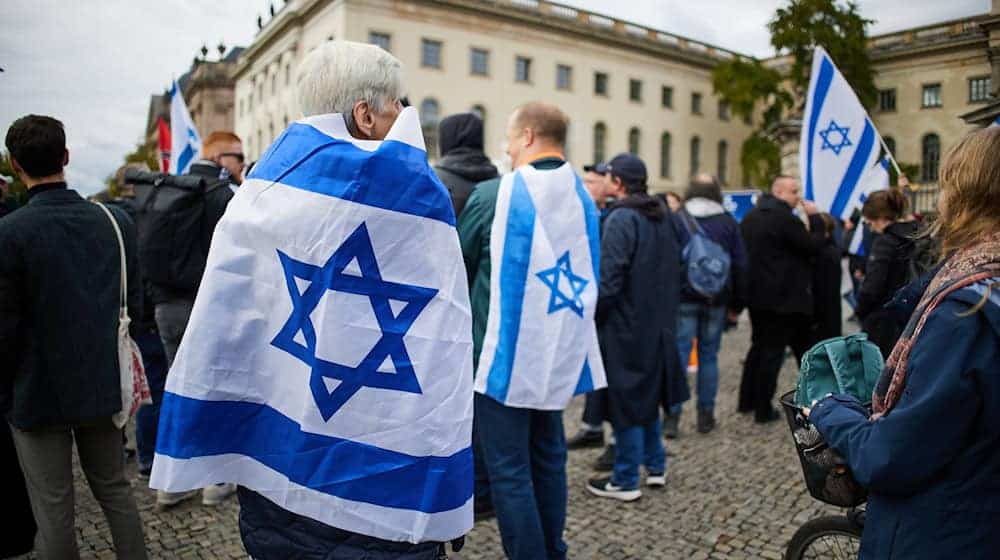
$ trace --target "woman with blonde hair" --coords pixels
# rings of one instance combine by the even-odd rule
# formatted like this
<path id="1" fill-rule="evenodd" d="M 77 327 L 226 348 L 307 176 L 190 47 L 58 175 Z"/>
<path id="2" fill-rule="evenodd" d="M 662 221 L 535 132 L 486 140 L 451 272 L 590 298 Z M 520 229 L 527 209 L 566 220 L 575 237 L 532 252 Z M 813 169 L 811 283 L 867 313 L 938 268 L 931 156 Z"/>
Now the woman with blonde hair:
<path id="1" fill-rule="evenodd" d="M 905 558 L 995 558 L 1000 546 L 1000 283 L 1000 128 L 989 128 L 966 136 L 948 153 L 941 172 L 940 223 L 944 261 L 912 311 L 910 321 L 892 352 L 873 396 L 872 415 L 853 397 L 835 394 L 818 402 L 807 415 L 829 444 L 846 458 L 855 478 L 869 489 L 869 501 L 860 557 L 864 559 Z"/>

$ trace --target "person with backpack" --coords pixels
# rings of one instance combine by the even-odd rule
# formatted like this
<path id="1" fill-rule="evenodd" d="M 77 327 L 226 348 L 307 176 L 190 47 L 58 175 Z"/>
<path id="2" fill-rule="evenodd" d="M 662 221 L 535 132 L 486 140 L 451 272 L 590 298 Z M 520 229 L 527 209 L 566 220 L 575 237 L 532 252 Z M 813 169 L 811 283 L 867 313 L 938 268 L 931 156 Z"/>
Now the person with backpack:
<path id="1" fill-rule="evenodd" d="M 719 378 L 718 357 L 729 304 L 745 300 L 746 285 L 746 254 L 738 223 L 724 208 L 721 188 L 715 178 L 706 174 L 699 174 L 693 178 L 687 191 L 684 204 L 677 213 L 691 237 L 685 249 L 677 337 L 679 356 L 689 356 L 696 339 L 698 356 L 697 391 L 697 431 L 708 434 L 716 425 L 714 410 Z M 678 404 L 672 407 L 665 421 L 665 430 L 677 431 L 682 405 Z"/>
<path id="2" fill-rule="evenodd" d="M 191 164 L 188 174 L 179 178 L 188 180 L 156 185 L 140 196 L 138 218 L 140 257 L 144 276 L 149 283 L 155 309 L 154 316 L 166 356 L 168 371 L 175 357 L 185 331 L 205 268 L 213 233 L 242 177 L 243 152 L 240 138 L 231 132 L 217 131 L 208 135 L 202 147 L 203 157 Z M 203 489 L 203 505 L 216 505 L 235 492 L 235 485 L 225 484 Z M 197 492 L 170 493 L 160 491 L 157 495 L 157 504 L 162 507 L 170 507 L 194 496 Z"/>
<path id="3" fill-rule="evenodd" d="M 902 330 L 893 313 L 884 308 L 898 290 L 914 279 L 910 277 L 912 254 L 914 250 L 914 240 L 919 228 L 917 221 L 905 220 L 907 213 L 907 198 L 899 189 L 891 189 L 872 192 L 863 204 L 862 215 L 869 226 L 877 235 L 873 241 L 867 263 L 865 277 L 859 289 L 856 313 L 861 322 L 862 330 L 868 334 L 871 341 L 878 345 L 884 356 L 888 357 Z"/>

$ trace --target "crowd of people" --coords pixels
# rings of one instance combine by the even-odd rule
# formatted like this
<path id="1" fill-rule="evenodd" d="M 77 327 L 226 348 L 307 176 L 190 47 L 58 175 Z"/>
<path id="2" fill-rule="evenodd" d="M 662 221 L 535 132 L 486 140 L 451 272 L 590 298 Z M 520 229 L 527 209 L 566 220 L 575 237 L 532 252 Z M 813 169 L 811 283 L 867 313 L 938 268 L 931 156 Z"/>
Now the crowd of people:
<path id="1" fill-rule="evenodd" d="M 474 512 L 477 518 L 496 517 L 506 557 L 514 559 L 566 558 L 567 451 L 608 445 L 586 487 L 595 497 L 631 501 L 668 482 L 665 438 L 679 438 L 679 419 L 692 396 L 685 373 L 689 354 L 698 351 L 693 397 L 697 431 L 705 435 L 717 427 L 718 359 L 724 332 L 747 310 L 752 334 L 742 373 L 738 410 L 762 425 L 780 418 L 774 404 L 778 375 L 790 347 L 797 361 L 815 342 L 842 335 L 841 280 L 847 231 L 872 233 L 868 257 L 850 264 L 857 281 L 855 315 L 889 362 L 874 399 L 874 415 L 855 399 L 834 395 L 812 405 L 809 417 L 871 492 L 862 553 L 864 558 L 986 557 L 1000 545 L 1000 344 L 1000 213 L 1000 127 L 970 134 L 951 151 L 942 168 L 940 214 L 932 237 L 908 210 L 906 198 L 897 188 L 871 193 L 854 223 L 843 224 L 803 199 L 797 178 L 779 175 L 739 224 L 725 209 L 720 184 L 712 175 L 695 175 L 684 193 L 651 194 L 645 162 L 630 152 L 583 167 L 584 208 L 599 216 L 598 296 L 593 316 L 608 386 L 587 392 L 580 432 L 566 440 L 561 410 L 516 406 L 477 391 L 473 403 Z M 140 408 L 134 433 L 140 479 L 152 470 L 166 381 L 199 293 L 215 228 L 245 178 L 241 139 L 226 130 L 210 134 L 188 175 L 200 179 L 196 191 L 175 190 L 185 203 L 171 203 L 152 185 L 133 184 L 119 171 L 120 198 L 106 204 L 123 233 L 127 267 L 121 271 L 115 234 L 101 210 L 66 184 L 64 169 L 70 163 L 63 124 L 53 118 L 29 114 L 8 129 L 5 143 L 15 171 L 28 188 L 26 205 L 0 210 L 0 405 L 5 415 L 5 467 L 21 467 L 7 496 L 32 514 L 13 518 L 26 526 L 3 544 L 14 554 L 34 549 L 41 558 L 77 558 L 71 451 L 76 446 L 81 468 L 108 521 L 118 558 L 146 558 L 143 529 L 124 465 L 123 432 L 108 421 L 121 407 L 117 345 L 120 274 L 128 275 L 131 332 L 142 354 L 153 403 Z M 476 115 L 467 112 L 442 119 L 437 177 L 450 194 L 467 276 L 472 317 L 473 369 L 477 367 L 495 300 L 496 224 L 518 220 L 517 210 L 498 212 L 504 176 L 483 152 L 483 123 Z M 201 489 L 202 503 L 210 507 L 238 493 L 243 541 L 254 558 L 316 557 L 443 558 L 445 543 L 397 542 L 321 523 L 230 481 Z M 569 117 L 555 105 L 536 101 L 518 107 L 507 122 L 506 149 L 513 170 L 530 168 L 541 175 L 567 169 L 565 146 Z M 328 94 L 354 139 L 382 141 L 403 107 L 402 100 L 362 88 Z M 381 83 L 364 77 L 387 69 L 371 63 L 387 53 L 351 47 L 355 62 L 326 69 L 361 73 L 350 84 Z M 173 507 L 199 494 L 195 491 L 157 493 L 160 507 Z M 348 43 L 334 40 L 323 47 L 326 57 L 337 57 Z M 316 88 L 309 75 L 299 77 L 299 89 Z M 941 255 L 928 270 L 923 250 Z"/>

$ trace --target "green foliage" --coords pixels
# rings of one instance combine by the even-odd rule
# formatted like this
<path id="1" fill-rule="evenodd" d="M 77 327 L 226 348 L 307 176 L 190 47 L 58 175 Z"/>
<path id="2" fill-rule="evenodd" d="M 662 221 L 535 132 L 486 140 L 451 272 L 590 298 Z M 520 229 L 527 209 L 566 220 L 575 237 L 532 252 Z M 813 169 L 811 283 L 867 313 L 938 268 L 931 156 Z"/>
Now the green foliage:
<path id="1" fill-rule="evenodd" d="M 714 68 L 712 77 L 714 92 L 729 104 L 733 113 L 743 118 L 753 117 L 758 126 L 755 131 L 742 145 L 741 154 L 745 183 L 752 185 L 768 185 L 780 169 L 780 148 L 767 132 L 791 113 L 801 112 L 810 79 L 813 48 L 818 45 L 823 47 L 832 57 L 865 106 L 871 106 L 877 98 L 871 62 L 868 55 L 865 28 L 872 22 L 861 17 L 854 2 L 842 6 L 833 0 L 788 0 L 785 6 L 778 9 L 767 27 L 772 34 L 771 43 L 778 53 L 791 55 L 793 62 L 787 74 L 766 66 L 756 59 L 735 58 L 721 63 Z"/>
<path id="2" fill-rule="evenodd" d="M 902 172 L 908 179 L 910 181 L 911 185 L 916 184 L 920 176 L 920 164 L 911 164 L 900 162 L 896 162 Z M 890 165 L 889 171 L 890 175 L 890 185 L 896 185 L 898 181 L 898 174 L 895 169 L 895 167 Z"/>
<path id="3" fill-rule="evenodd" d="M 7 153 L 0 152 L 0 175 L 13 178 L 12 184 L 9 184 L 7 198 L 11 207 L 17 207 L 21 205 L 25 199 L 26 195 L 26 187 L 14 171 Z M 0 198 L 3 198 L 2 192 Z"/>

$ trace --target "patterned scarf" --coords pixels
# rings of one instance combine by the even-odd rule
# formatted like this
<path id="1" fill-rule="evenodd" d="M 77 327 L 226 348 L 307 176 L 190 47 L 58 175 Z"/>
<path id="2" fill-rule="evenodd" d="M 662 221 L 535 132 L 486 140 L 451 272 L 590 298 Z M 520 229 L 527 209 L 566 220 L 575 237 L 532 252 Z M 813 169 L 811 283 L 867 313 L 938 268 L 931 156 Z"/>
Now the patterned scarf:
<path id="1" fill-rule="evenodd" d="M 908 361 L 911 351 L 930 315 L 947 296 L 953 292 L 986 279 L 1000 277 L 1000 231 L 976 244 L 956 252 L 937 273 L 924 293 L 899 340 L 891 352 L 873 395 L 873 420 L 888 413 L 898 401 L 905 387 Z"/>

